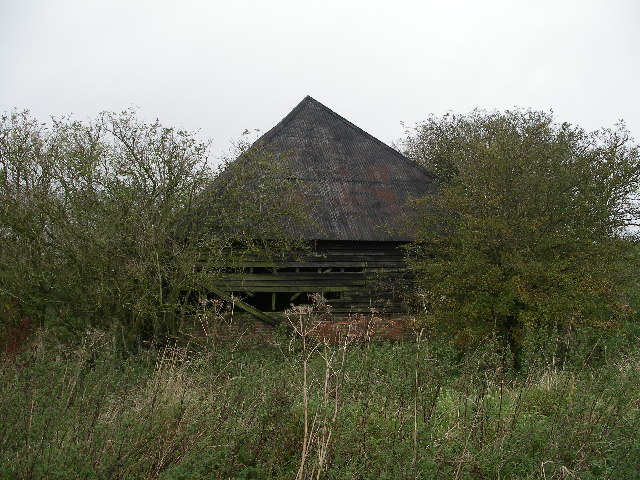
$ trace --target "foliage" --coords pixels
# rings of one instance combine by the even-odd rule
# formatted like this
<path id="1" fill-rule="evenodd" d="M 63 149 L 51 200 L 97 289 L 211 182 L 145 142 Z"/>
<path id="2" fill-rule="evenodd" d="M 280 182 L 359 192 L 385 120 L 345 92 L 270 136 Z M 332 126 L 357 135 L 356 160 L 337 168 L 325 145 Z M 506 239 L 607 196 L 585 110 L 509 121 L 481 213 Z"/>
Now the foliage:
<path id="1" fill-rule="evenodd" d="M 638 257 L 630 227 L 638 222 L 638 204 L 632 201 L 640 182 L 640 155 L 624 127 L 590 133 L 565 123 L 558 125 L 550 114 L 532 111 L 483 112 L 477 110 L 468 115 L 446 115 L 441 118 L 432 117 L 411 131 L 403 146 L 407 154 L 440 179 L 441 191 L 416 202 L 419 213 L 410 226 L 417 242 L 409 247 L 409 260 L 416 275 L 418 290 L 427 323 L 451 334 L 460 346 L 474 345 L 496 335 L 513 351 L 516 367 L 525 330 L 533 326 L 566 329 L 583 325 L 610 326 L 632 314 L 628 296 L 638 268 Z"/>
<path id="2" fill-rule="evenodd" d="M 478 479 L 513 478 L 633 478 L 640 467 L 638 398 L 640 379 L 638 328 L 614 334 L 572 337 L 567 360 L 561 368 L 543 340 L 527 339 L 529 361 L 520 376 L 506 370 L 490 344 L 479 347 L 459 361 L 449 343 L 416 334 L 416 342 L 303 346 L 302 339 L 254 349 L 236 350 L 227 345 L 168 347 L 160 351 L 146 350 L 123 358 L 113 334 L 90 330 L 73 346 L 58 345 L 46 331 L 34 338 L 27 350 L 10 362 L 0 363 L 0 478 L 64 479 L 79 478 L 138 478 L 175 480 L 196 478 L 277 479 L 306 478 L 333 479 L 371 478 Z M 594 344 L 602 348 L 594 356 Z"/>
<path id="3" fill-rule="evenodd" d="M 0 316 L 5 329 L 25 319 L 40 326 L 62 327 L 76 336 L 88 328 L 119 327 L 128 344 L 140 338 L 155 341 L 177 334 L 184 317 L 193 307 L 194 292 L 216 277 L 233 250 L 236 256 L 246 254 L 274 255 L 290 248 L 298 241 L 280 226 L 300 210 L 300 202 L 292 202 L 285 158 L 277 162 L 261 148 L 244 154 L 242 163 L 229 160 L 216 172 L 208 163 L 206 143 L 199 142 L 190 133 L 139 120 L 133 111 L 118 113 L 105 113 L 93 122 L 82 122 L 65 118 L 56 120 L 49 126 L 39 123 L 25 112 L 8 114 L 0 119 Z M 266 216 L 255 207 L 276 199 L 279 207 Z M 259 188 L 246 189 L 250 181 Z"/>

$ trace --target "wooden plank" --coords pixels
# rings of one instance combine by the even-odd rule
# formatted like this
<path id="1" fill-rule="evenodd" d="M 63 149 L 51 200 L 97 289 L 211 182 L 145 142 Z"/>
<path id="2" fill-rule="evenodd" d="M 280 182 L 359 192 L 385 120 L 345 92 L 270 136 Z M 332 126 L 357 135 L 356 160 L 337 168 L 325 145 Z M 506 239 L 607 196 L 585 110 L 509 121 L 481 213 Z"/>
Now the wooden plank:
<path id="1" fill-rule="evenodd" d="M 220 281 L 226 282 L 231 281 L 236 282 L 240 281 L 249 282 L 273 282 L 277 283 L 284 282 L 290 283 L 303 282 L 312 282 L 316 281 L 323 282 L 337 282 L 360 281 L 366 278 L 366 272 L 355 272 L 325 273 L 302 272 L 300 273 L 286 273 L 275 275 L 254 275 L 250 274 L 244 275 L 228 275 L 220 276 Z"/>
<path id="2" fill-rule="evenodd" d="M 343 282 L 339 283 L 333 282 L 289 282 L 285 283 L 263 282 L 217 282 L 216 285 L 227 290 L 241 289 L 246 290 L 258 289 L 259 288 L 268 289 L 263 291 L 316 291 L 320 289 L 327 291 L 333 290 L 337 291 L 341 288 L 345 288 L 351 290 L 362 290 L 367 287 L 367 283 L 363 282 Z"/>
<path id="3" fill-rule="evenodd" d="M 271 292 L 271 301 L 266 304 L 275 310 L 274 299 L 278 293 L 289 293 L 288 297 L 292 303 L 299 296 L 309 292 L 341 292 L 343 298 L 329 301 L 337 313 L 358 311 L 364 313 L 373 308 L 383 311 L 404 311 L 397 306 L 397 295 L 392 286 L 408 283 L 413 276 L 406 272 L 405 252 L 398 248 L 402 243 L 394 242 L 316 241 L 311 245 L 315 252 L 303 252 L 299 255 L 293 254 L 281 261 L 266 261 L 254 255 L 242 260 L 222 262 L 216 266 L 228 274 L 213 282 L 218 290 L 230 298 L 232 292 L 246 294 Z M 267 313 L 248 305 L 250 309 L 268 317 Z M 234 299 L 239 308 L 249 311 L 240 304 L 239 299 Z M 344 269 L 362 269 L 355 272 Z M 278 269 L 289 269 L 293 271 L 278 271 Z M 263 272 L 251 272 L 255 268 Z"/>
<path id="4" fill-rule="evenodd" d="M 400 259 L 396 260 L 388 257 L 377 259 L 369 262 L 361 261 L 354 261 L 352 257 L 345 257 L 352 260 L 346 260 L 342 258 L 338 258 L 331 261 L 324 259 L 318 259 L 317 261 L 307 260 L 296 262 L 286 261 L 288 262 L 280 262 L 274 267 L 274 264 L 262 262 L 247 262 L 240 266 L 234 263 L 222 263 L 216 264 L 213 268 L 236 268 L 240 270 L 253 267 L 267 268 L 292 268 L 299 267 L 322 268 L 338 268 L 342 267 L 353 268 L 370 268 L 400 267 L 404 267 L 404 262 Z"/>
<path id="5" fill-rule="evenodd" d="M 362 292 L 362 286 L 326 286 L 322 287 L 311 285 L 299 286 L 287 285 L 285 289 L 281 286 L 276 287 L 272 286 L 236 286 L 230 287 L 226 285 L 219 285 L 220 289 L 227 292 L 240 292 L 244 293 L 255 292 L 289 292 L 293 293 L 298 292 L 302 293 L 313 292 L 319 293 L 328 292 L 338 292 L 355 291 Z"/>
<path id="6" fill-rule="evenodd" d="M 257 309 L 237 298 L 232 296 L 228 293 L 214 286 L 208 286 L 207 288 L 212 292 L 218 295 L 223 299 L 228 301 L 239 307 L 243 310 L 261 320 L 269 325 L 276 326 L 280 323 L 276 319 L 265 313 Z"/>

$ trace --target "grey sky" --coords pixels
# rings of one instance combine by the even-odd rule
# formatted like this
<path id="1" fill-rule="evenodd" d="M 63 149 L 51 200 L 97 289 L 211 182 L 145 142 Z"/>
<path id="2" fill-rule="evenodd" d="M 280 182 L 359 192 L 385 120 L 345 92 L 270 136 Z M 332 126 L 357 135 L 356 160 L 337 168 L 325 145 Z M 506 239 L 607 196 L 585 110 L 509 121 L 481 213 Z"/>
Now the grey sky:
<path id="1" fill-rule="evenodd" d="M 391 143 L 403 135 L 402 121 L 409 125 L 433 113 L 466 112 L 474 108 L 504 109 L 516 106 L 547 110 L 553 109 L 558 118 L 592 130 L 624 119 L 636 140 L 640 140 L 640 3 L 636 0 L 496 0 L 383 1 L 117 0 L 0 0 L 0 110 L 28 108 L 40 119 L 71 113 L 84 120 L 103 110 L 121 110 L 135 105 L 146 120 L 160 119 L 164 124 L 200 131 L 201 137 L 212 138 L 214 155 L 229 147 L 231 138 L 237 138 L 245 128 L 268 130 L 306 95 L 310 95 L 385 142 Z"/>

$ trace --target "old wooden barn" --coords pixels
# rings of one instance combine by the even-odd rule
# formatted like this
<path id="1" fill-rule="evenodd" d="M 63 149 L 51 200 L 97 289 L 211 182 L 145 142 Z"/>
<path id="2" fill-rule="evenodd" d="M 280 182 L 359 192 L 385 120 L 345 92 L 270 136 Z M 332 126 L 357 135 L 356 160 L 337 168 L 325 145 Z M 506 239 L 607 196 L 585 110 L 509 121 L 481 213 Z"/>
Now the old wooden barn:
<path id="1" fill-rule="evenodd" d="M 402 285 L 403 253 L 399 247 L 410 239 L 396 228 L 410 198 L 422 197 L 435 188 L 434 179 L 416 164 L 312 98 L 307 96 L 279 123 L 255 142 L 273 154 L 286 153 L 293 176 L 304 188 L 305 194 L 313 198 L 312 225 L 304 227 L 304 237 L 312 243 L 313 253 L 283 261 L 275 266 L 257 261 L 248 263 L 241 272 L 229 273 L 213 289 L 217 295 L 228 300 L 232 298 L 237 306 L 269 324 L 278 323 L 278 313 L 292 306 L 309 303 L 312 295 L 331 306 L 331 313 L 336 316 L 375 311 L 393 314 L 402 311 L 399 292 Z"/>

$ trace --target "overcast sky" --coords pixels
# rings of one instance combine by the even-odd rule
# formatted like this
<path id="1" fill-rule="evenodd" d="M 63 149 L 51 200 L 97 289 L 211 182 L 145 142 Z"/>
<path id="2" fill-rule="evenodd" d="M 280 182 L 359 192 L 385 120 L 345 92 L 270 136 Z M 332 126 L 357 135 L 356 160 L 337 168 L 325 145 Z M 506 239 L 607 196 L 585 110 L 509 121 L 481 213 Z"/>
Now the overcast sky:
<path id="1" fill-rule="evenodd" d="M 213 155 L 219 155 L 246 129 L 269 130 L 308 94 L 386 143 L 392 143 L 403 135 L 402 121 L 410 125 L 433 113 L 468 112 L 474 108 L 495 109 L 522 107 L 554 111 L 558 119 L 592 130 L 624 119 L 636 140 L 640 142 L 640 0 L 493 0 L 383 1 L 115 0 L 0 0 L 0 110 L 28 109 L 40 119 L 72 113 L 79 119 L 93 118 L 102 110 L 121 110 L 135 105 L 146 120 L 160 119 L 164 124 L 200 131 L 200 137 L 213 139 Z"/>

